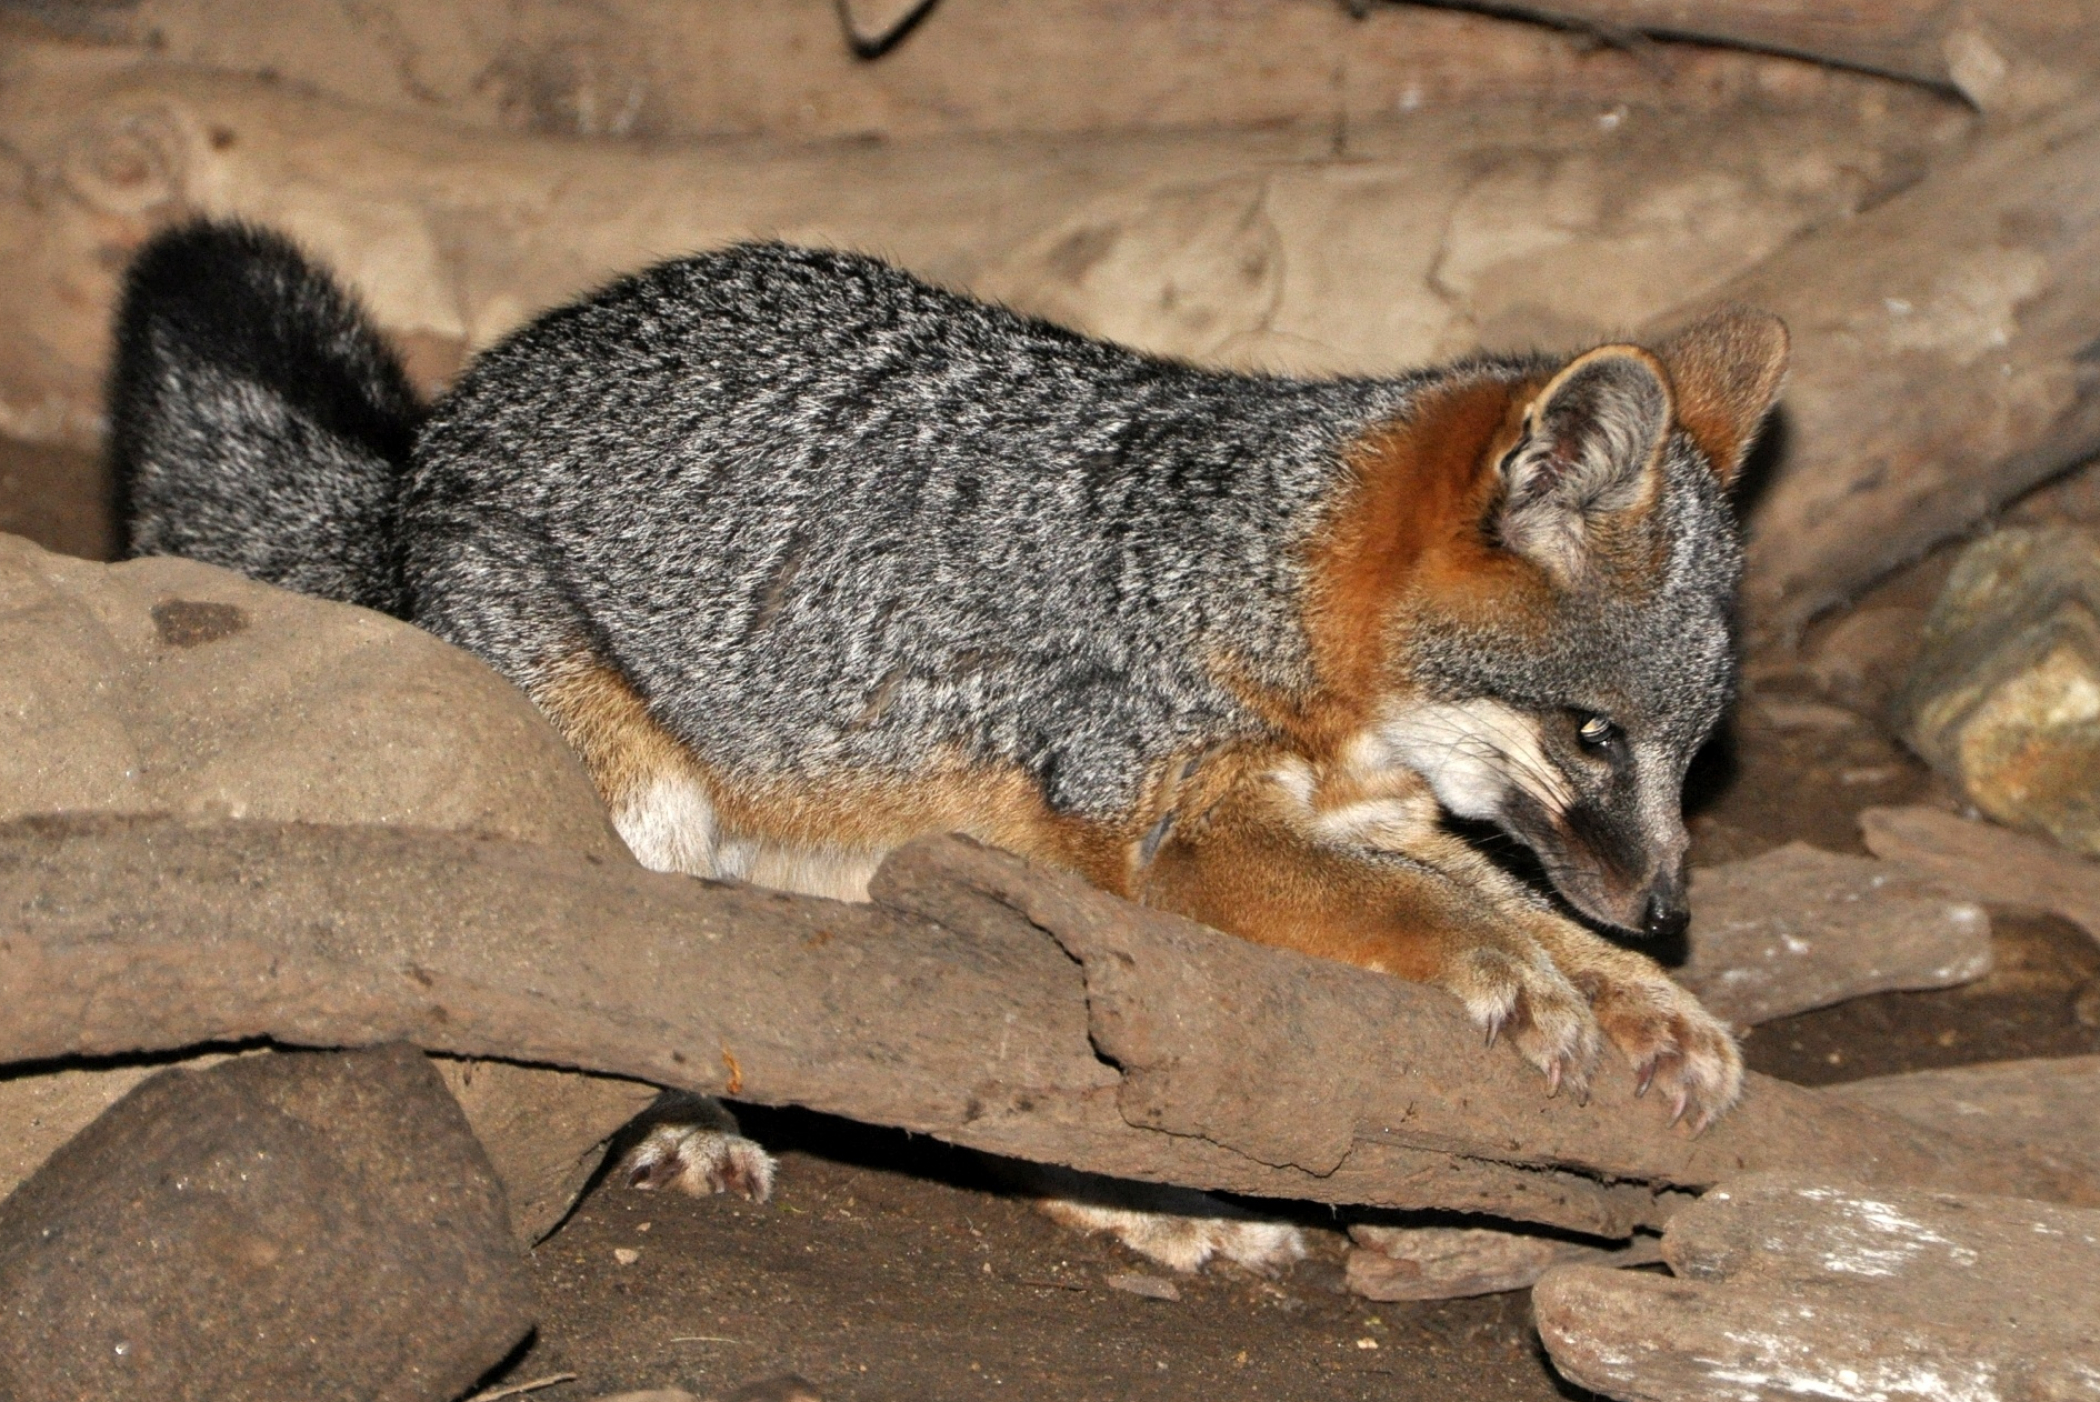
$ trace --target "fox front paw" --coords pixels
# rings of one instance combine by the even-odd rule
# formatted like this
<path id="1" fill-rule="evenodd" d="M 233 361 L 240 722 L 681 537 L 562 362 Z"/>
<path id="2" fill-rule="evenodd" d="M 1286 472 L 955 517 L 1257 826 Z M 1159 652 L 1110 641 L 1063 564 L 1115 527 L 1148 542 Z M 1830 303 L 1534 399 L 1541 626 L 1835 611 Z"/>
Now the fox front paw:
<path id="1" fill-rule="evenodd" d="M 1592 1001 L 1597 1021 L 1610 1041 L 1624 1053 L 1635 1071 L 1637 1096 L 1660 1090 L 1670 1108 L 1672 1124 L 1683 1119 L 1696 1134 L 1733 1106 L 1741 1092 L 1743 1079 L 1742 1055 L 1731 1032 L 1690 994 L 1658 970 L 1638 976 L 1615 974 L 1601 981 Z"/>
<path id="2" fill-rule="evenodd" d="M 1476 1024 L 1481 1026 L 1489 1046 L 1506 1036 L 1525 1058 L 1545 1074 L 1550 1094 L 1565 1090 L 1585 1099 L 1602 1044 L 1598 1023 L 1584 994 L 1541 953 L 1528 957 L 1505 949 L 1481 947 L 1468 950 L 1455 959 L 1439 982 L 1462 1000 Z"/>

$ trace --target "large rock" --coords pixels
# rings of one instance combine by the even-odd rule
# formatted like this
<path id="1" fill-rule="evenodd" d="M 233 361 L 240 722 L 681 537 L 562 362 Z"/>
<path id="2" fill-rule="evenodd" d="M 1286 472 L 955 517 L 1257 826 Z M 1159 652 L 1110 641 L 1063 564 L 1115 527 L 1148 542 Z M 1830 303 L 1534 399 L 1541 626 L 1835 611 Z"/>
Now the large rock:
<path id="1" fill-rule="evenodd" d="M 17 537 L 0 539 L 0 820 L 49 811 L 173 812 L 204 817 L 268 817 L 309 822 L 396 824 L 469 831 L 580 851 L 601 861 L 632 864 L 579 764 L 522 693 L 471 656 L 414 628 L 367 610 L 304 597 L 191 561 L 160 557 L 107 566 L 48 553 Z M 655 1094 L 637 1083 L 539 1068 L 451 1063 L 447 1072 L 512 1193 L 514 1221 L 528 1238 L 550 1231 L 597 1164 L 607 1135 Z M 0 1194 L 13 1187 L 69 1136 L 156 1069 L 156 1062 L 9 1075 L 0 1080 Z"/>
<path id="2" fill-rule="evenodd" d="M 460 1112 L 420 1052 L 399 1044 L 357 1052 L 248 1057 L 202 1072 L 168 1070 L 137 1087 L 53 1157 L 0 1207 L 0 1396 L 23 1402 L 93 1397 L 108 1402 L 221 1402 L 234 1398 L 448 1402 L 501 1360 L 532 1324 L 532 1287 L 506 1219 L 503 1192 Z"/>
<path id="3" fill-rule="evenodd" d="M 161 557 L 108 566 L 51 554 L 17 537 L 0 539 L 0 762 L 0 819 L 57 811 L 167 812 L 195 816 L 407 825 L 479 832 L 629 860 L 580 765 L 521 692 L 473 657 L 403 623 L 369 611 L 296 595 L 197 562 Z"/>
<path id="4" fill-rule="evenodd" d="M 1923 646 L 1896 705 L 1907 740 L 1987 815 L 2007 825 L 2042 832 L 2077 851 L 2100 857 L 2100 535 L 2071 527 L 2001 528 L 1964 551 L 1927 621 Z"/>
<path id="5" fill-rule="evenodd" d="M 2100 1213 L 2010 1198 L 1898 1191 L 1884 1192 L 1789 1175 L 1758 1175 L 1719 1187 L 1671 1220 L 1662 1251 L 1676 1278 L 1566 1265 L 1547 1274 L 1533 1292 L 1538 1331 L 1561 1374 L 1580 1385 L 1629 1402 L 1757 1402 L 1787 1398 L 2064 1399 L 2100 1397 Z"/>

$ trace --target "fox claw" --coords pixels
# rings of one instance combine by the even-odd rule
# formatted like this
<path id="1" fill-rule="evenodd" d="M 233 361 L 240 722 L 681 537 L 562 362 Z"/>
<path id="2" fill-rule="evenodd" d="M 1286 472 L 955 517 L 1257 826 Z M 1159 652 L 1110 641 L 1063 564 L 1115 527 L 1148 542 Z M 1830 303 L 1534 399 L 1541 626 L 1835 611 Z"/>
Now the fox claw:
<path id="1" fill-rule="evenodd" d="M 1668 1094 L 1669 1124 L 1685 1123 L 1693 1135 L 1701 1132 L 1732 1105 L 1741 1092 L 1743 1072 L 1740 1053 L 1728 1029 L 1658 969 L 1648 979 L 1611 978 L 1597 992 L 1595 1007 L 1604 1034 L 1626 1054 L 1636 1069 L 1635 1096 L 1644 1096 L 1659 1083 Z"/>
<path id="2" fill-rule="evenodd" d="M 1491 1048 L 1507 1033 L 1521 1055 L 1546 1076 L 1549 1094 L 1558 1094 L 1564 1086 L 1578 1097 L 1587 1097 L 1591 1069 L 1600 1051 L 1602 1039 L 1586 999 L 1548 960 L 1523 958 L 1504 949 L 1480 948 L 1469 951 L 1443 976 L 1442 983 L 1466 1002 Z"/>

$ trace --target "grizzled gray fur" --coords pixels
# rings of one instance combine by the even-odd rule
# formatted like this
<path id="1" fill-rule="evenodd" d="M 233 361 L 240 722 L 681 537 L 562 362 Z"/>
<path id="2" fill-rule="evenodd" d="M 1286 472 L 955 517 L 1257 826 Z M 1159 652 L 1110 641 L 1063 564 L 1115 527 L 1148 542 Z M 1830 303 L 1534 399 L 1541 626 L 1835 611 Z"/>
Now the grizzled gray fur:
<path id="1" fill-rule="evenodd" d="M 198 224 L 160 235 L 142 251 L 129 270 L 120 308 L 111 389 L 111 449 L 130 555 L 176 554 L 221 565 L 294 590 L 396 612 L 403 607 L 395 501 L 420 412 L 397 359 L 381 342 L 356 304 L 278 235 L 242 226 Z"/>
<path id="2" fill-rule="evenodd" d="M 323 278 L 264 235 L 205 225 L 167 239 L 142 260 L 125 318 L 119 466 L 133 481 L 135 549 L 191 551 L 298 589 L 385 603 L 526 683 L 586 650 L 625 674 L 662 723 L 706 762 L 736 773 L 786 777 L 921 770 L 934 751 L 1022 766 L 1058 810 L 1102 819 L 1126 816 L 1157 763 L 1193 744 L 1260 726 L 1216 681 L 1219 660 L 1266 687 L 1303 692 L 1311 681 L 1299 614 L 1303 543 L 1342 484 L 1344 447 L 1370 425 L 1404 415 L 1423 384 L 1456 374 L 1514 380 L 1546 362 L 1496 359 L 1401 379 L 1301 379 L 1216 372 L 1133 352 L 946 292 L 869 258 L 758 243 L 667 262 L 542 317 L 482 355 L 400 454 L 414 421 L 385 353 Z M 1728 602 L 1738 565 L 1733 533 L 1713 475 L 1682 442 L 1671 451 L 1664 531 L 1672 545 L 1659 592 L 1572 591 L 1552 649 L 1423 624 L 1410 646 L 1432 691 L 1637 717 L 1669 733 L 1678 774 L 1729 690 Z M 339 383 L 335 402 L 396 411 L 397 439 L 313 410 L 269 363 L 187 365 L 153 305 L 186 259 L 196 280 L 246 261 L 280 296 L 272 317 L 309 323 L 328 357 L 286 365 Z M 179 462 L 195 462 L 185 492 L 165 486 Z"/>
<path id="3" fill-rule="evenodd" d="M 1308 680 L 1297 616 L 1297 542 L 1336 483 L 1340 448 L 1358 429 L 1405 406 L 1407 382 L 1285 380 L 1214 373 L 1134 353 L 936 289 L 866 257 L 750 244 L 662 265 L 540 320 L 480 358 L 420 437 L 406 511 L 416 621 L 524 676 L 567 641 L 586 639 L 655 703 L 657 718 L 706 759 L 777 774 L 919 769 L 934 745 L 1024 767 L 1059 810 L 1109 819 L 1129 810 L 1149 769 L 1181 748 L 1254 723 L 1213 680 L 1212 659 L 1232 656 L 1253 680 L 1290 687 Z"/>

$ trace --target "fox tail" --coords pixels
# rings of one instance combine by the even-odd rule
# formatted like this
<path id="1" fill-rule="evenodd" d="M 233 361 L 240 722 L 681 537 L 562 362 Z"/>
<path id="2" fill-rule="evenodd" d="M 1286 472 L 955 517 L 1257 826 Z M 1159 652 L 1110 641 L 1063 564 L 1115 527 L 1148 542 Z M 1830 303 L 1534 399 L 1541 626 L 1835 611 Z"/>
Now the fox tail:
<path id="1" fill-rule="evenodd" d="M 404 604 L 397 504 L 421 410 L 402 367 L 355 300 L 284 238 L 243 224 L 199 222 L 158 234 L 140 252 L 128 272 L 117 319 L 110 401 L 110 453 L 128 556 L 174 554 L 221 565 L 285 588 L 399 614 Z"/>

